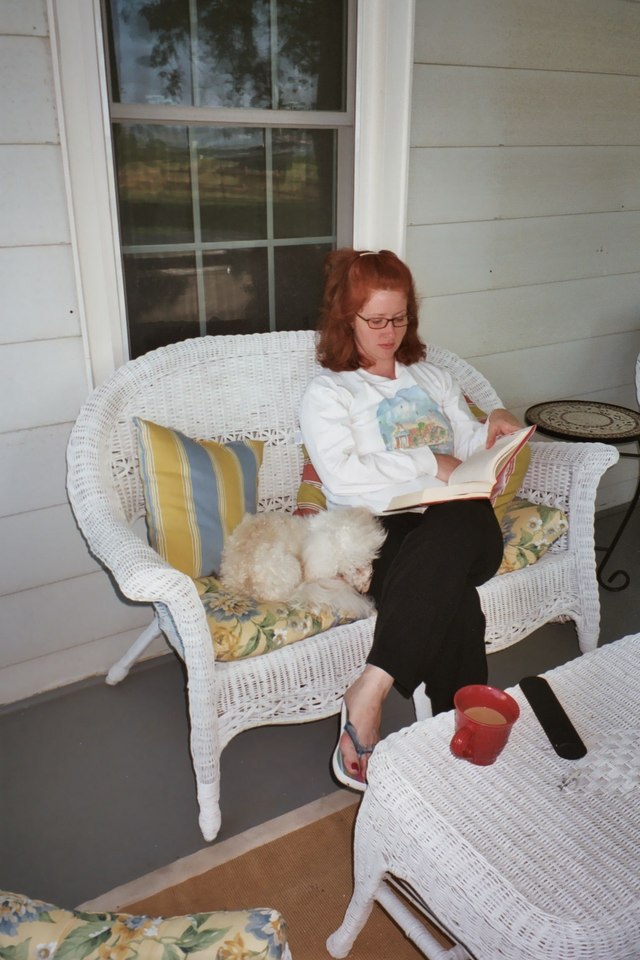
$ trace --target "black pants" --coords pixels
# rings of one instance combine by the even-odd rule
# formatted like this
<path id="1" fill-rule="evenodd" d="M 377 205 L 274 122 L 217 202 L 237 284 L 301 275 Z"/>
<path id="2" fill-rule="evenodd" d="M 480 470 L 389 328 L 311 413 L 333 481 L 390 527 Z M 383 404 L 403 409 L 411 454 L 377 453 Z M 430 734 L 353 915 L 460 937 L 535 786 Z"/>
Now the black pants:
<path id="1" fill-rule="evenodd" d="M 408 698 L 421 682 L 425 683 L 434 714 L 451 709 L 455 692 L 463 685 L 488 682 L 484 637 L 486 624 L 476 588 L 494 575 L 502 560 L 503 544 L 500 528 L 489 500 L 468 500 L 430 506 L 424 513 L 403 513 L 380 518 L 389 533 L 375 564 L 369 593 L 376 602 L 378 613 L 373 643 L 367 662 L 383 669 L 393 677 L 398 690 Z"/>

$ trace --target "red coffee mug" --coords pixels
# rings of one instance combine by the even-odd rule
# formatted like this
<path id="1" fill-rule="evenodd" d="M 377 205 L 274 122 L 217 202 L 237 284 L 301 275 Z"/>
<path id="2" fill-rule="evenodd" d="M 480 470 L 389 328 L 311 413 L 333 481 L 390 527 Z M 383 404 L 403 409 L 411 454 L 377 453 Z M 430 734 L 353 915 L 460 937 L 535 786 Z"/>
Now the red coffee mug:
<path id="1" fill-rule="evenodd" d="M 455 713 L 455 732 L 450 745 L 451 751 L 454 755 L 468 760 L 477 765 L 492 765 L 507 743 L 513 725 L 519 716 L 520 711 L 517 703 L 511 696 L 496 688 L 484 685 L 469 685 L 459 689 L 454 697 Z"/>

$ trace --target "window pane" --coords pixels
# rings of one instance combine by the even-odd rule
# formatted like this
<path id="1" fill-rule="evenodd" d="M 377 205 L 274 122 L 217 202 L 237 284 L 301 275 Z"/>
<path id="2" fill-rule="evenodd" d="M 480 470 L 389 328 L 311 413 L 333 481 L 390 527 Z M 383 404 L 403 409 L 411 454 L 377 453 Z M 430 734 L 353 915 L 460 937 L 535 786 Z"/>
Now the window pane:
<path id="1" fill-rule="evenodd" d="M 163 126 L 148 124 L 115 124 L 114 129 L 114 144 L 119 196 L 121 239 L 124 246 L 194 241 L 194 235 L 188 133 L 185 126 Z"/>
<path id="2" fill-rule="evenodd" d="M 275 248 L 275 275 L 277 329 L 282 330 L 311 329 L 316 327 L 321 303 L 324 272 L 324 257 L 332 248 L 331 244 L 288 246 Z"/>
<path id="3" fill-rule="evenodd" d="M 107 6 L 108 26 L 111 38 L 110 51 L 112 98 L 115 102 L 130 103 L 160 103 L 192 104 L 191 54 L 189 0 L 150 0 L 109 0 Z"/>
<path id="4" fill-rule="evenodd" d="M 112 50 L 111 61 L 112 99 L 122 103 L 170 103 L 199 106 L 309 110 L 343 110 L 345 106 L 345 76 L 346 0 L 191 0 L 108 0 L 107 11 Z"/>
<path id="5" fill-rule="evenodd" d="M 135 357 L 159 346 L 199 335 L 195 255 L 191 253 L 171 255 L 155 254 L 130 254 L 124 256 L 123 261 L 130 340 L 131 357 Z"/>
<path id="6" fill-rule="evenodd" d="M 265 156 L 264 129 L 228 128 L 197 129 L 193 135 L 197 138 L 200 211 L 202 239 L 207 242 L 241 239 L 265 239 L 267 233 Z"/>
<path id="7" fill-rule="evenodd" d="M 206 314 L 206 333 L 211 334 L 220 334 L 264 332 L 269 331 L 267 251 L 264 247 L 260 249 L 228 250 L 215 251 L 205 255 L 203 268 Z"/>
<path id="8" fill-rule="evenodd" d="M 272 108 L 271 67 L 271 29 L 269 0 L 198 0 L 197 37 L 199 54 L 196 74 L 197 104 L 204 106 L 243 107 L 267 109 Z"/>
<path id="9" fill-rule="evenodd" d="M 317 130 L 282 129 L 273 131 L 272 140 L 273 168 L 274 234 L 276 238 L 299 237 L 325 237 L 334 234 L 335 210 L 335 133 L 331 130 Z"/>
<path id="10" fill-rule="evenodd" d="M 345 70 L 346 0 L 279 0 L 277 7 L 278 58 L 277 63 L 278 91 L 278 107 L 282 109 L 339 111 L 345 109 Z"/>

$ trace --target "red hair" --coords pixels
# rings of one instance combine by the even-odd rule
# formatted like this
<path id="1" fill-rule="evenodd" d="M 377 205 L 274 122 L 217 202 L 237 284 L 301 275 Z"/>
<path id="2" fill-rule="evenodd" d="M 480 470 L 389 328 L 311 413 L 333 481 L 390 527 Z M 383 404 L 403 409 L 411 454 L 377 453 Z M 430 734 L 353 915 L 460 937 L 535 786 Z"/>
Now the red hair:
<path id="1" fill-rule="evenodd" d="M 330 253 L 325 257 L 325 282 L 319 327 L 318 360 L 323 366 L 337 372 L 357 369 L 368 365 L 367 361 L 358 354 L 353 333 L 355 314 L 359 312 L 375 290 L 399 291 L 407 296 L 408 328 L 395 356 L 398 361 L 406 365 L 425 359 L 426 348 L 418 336 L 417 302 L 413 278 L 408 267 L 392 251 L 382 250 L 377 253 L 344 248 Z"/>

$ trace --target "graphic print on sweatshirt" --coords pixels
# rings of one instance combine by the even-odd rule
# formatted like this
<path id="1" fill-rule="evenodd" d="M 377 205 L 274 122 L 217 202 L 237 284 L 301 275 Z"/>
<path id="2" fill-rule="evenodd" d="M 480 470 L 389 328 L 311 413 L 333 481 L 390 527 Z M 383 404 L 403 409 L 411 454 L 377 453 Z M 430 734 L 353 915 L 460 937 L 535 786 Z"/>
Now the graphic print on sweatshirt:
<path id="1" fill-rule="evenodd" d="M 415 448 L 427 445 L 437 454 L 453 454 L 453 434 L 450 422 L 434 402 L 418 385 L 401 389 L 393 396 L 381 401 L 377 409 L 377 417 L 382 437 L 387 450 Z"/>

